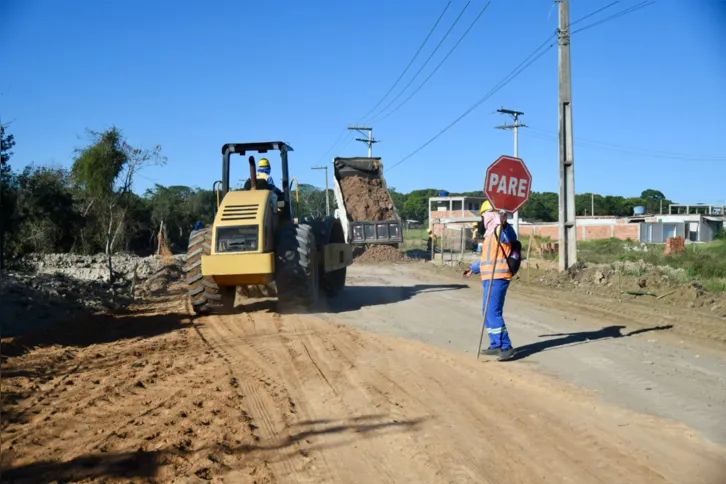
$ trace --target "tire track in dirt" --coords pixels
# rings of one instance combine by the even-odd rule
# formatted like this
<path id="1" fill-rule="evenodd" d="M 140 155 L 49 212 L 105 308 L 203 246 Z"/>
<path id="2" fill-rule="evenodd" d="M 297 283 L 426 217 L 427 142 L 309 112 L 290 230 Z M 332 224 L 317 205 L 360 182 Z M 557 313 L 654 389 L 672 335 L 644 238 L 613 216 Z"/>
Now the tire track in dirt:
<path id="1" fill-rule="evenodd" d="M 388 405 L 388 413 L 401 419 L 420 419 L 422 415 L 428 418 L 432 415 L 423 400 L 397 383 L 397 379 L 413 386 L 424 394 L 426 389 L 410 376 L 413 372 L 393 362 L 385 365 L 386 369 L 382 370 L 377 367 L 381 359 L 377 358 L 356 364 L 352 355 L 371 354 L 371 348 L 365 345 L 357 333 L 349 329 L 346 331 L 329 333 L 334 344 L 338 349 L 339 356 L 359 373 L 358 377 L 364 388 L 381 396 Z M 400 447 L 405 448 L 409 455 L 407 459 L 415 464 L 414 468 L 419 470 L 415 482 L 425 482 L 432 476 L 440 476 L 447 467 L 453 469 L 451 482 L 478 482 L 470 479 L 474 477 L 466 467 L 457 464 L 445 453 L 439 452 L 431 445 L 426 437 L 421 437 L 414 431 L 406 435 L 408 442 L 402 442 Z M 376 345 L 376 354 L 394 353 L 393 349 L 379 341 L 373 335 L 367 335 Z M 313 318 L 320 319 L 331 325 L 338 326 L 329 315 L 317 314 Z M 391 374 L 393 367 L 398 371 L 395 377 Z M 408 400 L 404 407 L 400 402 Z M 375 408 L 380 408 L 380 402 Z"/>
<path id="2" fill-rule="evenodd" d="M 285 320 L 297 331 L 301 327 L 305 334 L 290 343 L 294 346 L 302 346 L 308 359 L 319 371 L 321 376 L 333 391 L 326 404 L 330 412 L 342 414 L 344 422 L 349 422 L 354 427 L 360 423 L 365 428 L 385 430 L 386 420 L 395 424 L 398 422 L 394 413 L 381 414 L 380 406 L 391 402 L 385 394 L 359 377 L 357 369 L 345 364 L 351 361 L 343 356 L 343 352 L 328 340 L 327 332 L 330 328 L 322 328 L 318 327 L 317 331 L 307 331 L 304 320 L 297 316 L 291 316 Z M 347 474 L 349 479 L 359 476 L 375 476 L 383 482 L 392 479 L 389 469 L 379 464 L 385 459 L 376 458 L 377 451 L 373 449 L 367 440 L 368 434 L 359 429 L 362 438 L 355 440 L 357 450 L 363 455 L 353 472 L 349 469 L 339 469 L 339 472 Z M 303 365 L 305 360 L 304 356 L 299 362 Z M 332 404 L 331 400 L 335 401 L 336 405 Z"/>
<path id="3" fill-rule="evenodd" d="M 373 431 L 379 432 L 398 425 L 397 421 L 381 421 L 385 415 L 371 415 L 371 409 L 380 413 L 380 407 L 386 405 L 396 408 L 384 392 L 369 384 L 347 366 L 348 359 L 342 358 L 341 350 L 327 338 L 329 332 L 351 335 L 351 331 L 341 331 L 336 327 L 319 327 L 308 331 L 297 316 L 283 317 L 272 315 L 281 329 L 279 341 L 265 332 L 265 338 L 256 338 L 254 333 L 268 325 L 270 316 L 258 313 L 250 315 L 242 315 L 234 322 L 225 317 L 225 328 L 237 336 L 243 346 L 268 355 L 267 362 L 274 360 L 280 377 L 289 391 L 288 398 L 297 401 L 295 415 L 308 419 L 289 423 L 290 427 L 303 428 L 299 434 L 309 436 L 303 440 L 310 445 L 300 450 L 313 460 L 319 460 L 324 464 L 327 476 L 319 472 L 313 474 L 312 481 L 321 482 L 331 476 L 330 482 L 349 482 L 365 476 L 380 480 L 394 479 L 394 473 L 390 468 L 380 464 L 380 446 L 356 439 L 355 444 L 362 457 L 351 461 L 340 448 L 351 446 L 354 442 L 337 439 L 336 433 L 347 434 L 352 429 L 364 436 Z M 346 461 L 345 467 L 337 470 L 329 463 Z M 317 408 L 310 412 L 306 401 L 314 402 Z M 393 447 L 407 448 L 407 441 Z M 341 419 L 334 418 L 336 414 L 341 414 Z M 251 318 L 253 325 L 246 324 Z M 325 403 L 320 407 L 321 397 Z"/>
<path id="4" fill-rule="evenodd" d="M 303 476 L 299 476 L 294 462 L 289 457 L 288 447 L 294 452 L 299 450 L 297 442 L 289 442 L 290 435 L 287 431 L 289 418 L 285 411 L 289 404 L 290 398 L 285 387 L 280 382 L 280 376 L 273 360 L 268 356 L 263 356 L 252 348 L 237 331 L 240 323 L 239 317 L 212 316 L 200 329 L 206 340 L 215 348 L 223 354 L 242 392 L 241 396 L 246 406 L 245 414 L 249 419 L 249 428 L 257 443 L 251 450 L 251 454 L 259 453 L 264 464 L 272 469 L 277 477 L 290 479 L 294 482 L 308 482 Z M 266 458 L 265 454 L 271 454 L 275 459 Z M 249 322 L 249 317 L 244 317 Z"/>
<path id="5" fill-rule="evenodd" d="M 265 338 L 261 341 L 254 338 L 254 332 L 269 324 L 270 316 L 257 313 L 253 315 L 248 314 L 244 316 L 252 325 L 243 324 L 237 325 L 232 324 L 226 327 L 245 345 L 261 354 L 267 355 L 267 361 L 276 363 L 279 374 L 289 392 L 287 396 L 290 402 L 294 400 L 303 403 L 296 405 L 296 417 L 306 417 L 307 421 L 288 422 L 289 428 L 305 428 L 299 433 L 309 436 L 303 440 L 310 445 L 304 448 L 300 448 L 298 452 L 308 460 L 308 465 L 312 460 L 321 459 L 325 470 L 316 472 L 311 477 L 311 482 L 344 482 L 330 466 L 329 461 L 319 449 L 330 445 L 324 437 L 329 431 L 338 429 L 328 414 L 320 418 L 312 416 L 304 403 L 307 399 L 304 394 L 304 389 L 310 386 L 311 381 L 320 381 L 327 387 L 330 393 L 326 398 L 336 400 L 340 405 L 344 401 L 339 393 L 337 381 L 340 371 L 331 369 L 331 365 L 325 364 L 331 356 L 336 355 L 335 349 L 327 346 L 321 351 L 317 343 L 326 339 L 320 331 L 310 332 L 304 337 L 296 338 L 279 337 L 279 342 L 272 338 Z M 297 317 L 282 317 L 274 313 L 271 317 L 279 328 L 291 326 L 291 333 L 298 333 Z M 369 466 L 375 460 L 359 459 L 360 465 Z M 362 469 L 367 475 L 371 473 L 371 469 Z M 315 422 L 322 422 L 323 426 L 311 424 Z M 348 463 L 349 467 L 354 467 L 358 464 Z M 271 346 L 277 348 L 275 351 L 270 350 Z M 345 392 L 350 392 L 346 385 Z M 372 474 L 381 476 L 380 472 Z M 295 378 L 288 377 L 295 374 Z"/>

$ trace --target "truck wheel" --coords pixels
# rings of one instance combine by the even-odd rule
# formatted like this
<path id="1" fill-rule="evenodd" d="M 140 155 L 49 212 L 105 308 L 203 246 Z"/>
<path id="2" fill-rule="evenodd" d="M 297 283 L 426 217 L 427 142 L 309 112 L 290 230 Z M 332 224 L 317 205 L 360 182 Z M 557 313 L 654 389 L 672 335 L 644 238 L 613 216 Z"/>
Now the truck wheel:
<path id="1" fill-rule="evenodd" d="M 347 275 L 347 266 L 340 269 L 326 273 L 322 272 L 321 275 L 321 285 L 327 296 L 333 297 L 339 294 L 344 289 Z M 344 243 L 345 239 L 343 229 L 341 223 L 338 221 L 333 221 L 330 230 L 329 243 Z"/>
<path id="2" fill-rule="evenodd" d="M 211 277 L 203 277 L 201 267 L 201 255 L 209 255 L 211 251 L 212 237 L 211 226 L 202 229 L 193 231 L 190 235 L 187 253 L 186 263 L 183 269 L 186 274 L 187 291 L 195 314 L 203 314 L 229 312 L 233 309 L 236 295 L 235 287 L 219 287 Z"/>
<path id="3" fill-rule="evenodd" d="M 276 281 L 279 309 L 284 310 L 300 307 L 308 307 L 317 302 L 319 295 L 319 276 L 316 243 L 314 233 L 310 226 L 290 223 L 281 228 L 279 233 L 276 251 Z"/>

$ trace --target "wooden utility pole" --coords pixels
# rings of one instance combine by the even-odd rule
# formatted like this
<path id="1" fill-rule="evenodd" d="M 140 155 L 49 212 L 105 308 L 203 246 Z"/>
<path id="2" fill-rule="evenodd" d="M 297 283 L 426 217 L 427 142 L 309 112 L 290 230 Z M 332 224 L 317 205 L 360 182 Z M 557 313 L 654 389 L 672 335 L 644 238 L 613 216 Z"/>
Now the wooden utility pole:
<path id="1" fill-rule="evenodd" d="M 566 270 L 572 267 L 577 261 L 577 242 L 575 200 L 574 147 L 572 109 L 571 61 L 570 50 L 570 31 L 569 0 L 558 0 L 559 8 L 559 24 L 558 33 L 559 55 L 559 111 L 558 115 L 559 123 L 559 269 Z"/>

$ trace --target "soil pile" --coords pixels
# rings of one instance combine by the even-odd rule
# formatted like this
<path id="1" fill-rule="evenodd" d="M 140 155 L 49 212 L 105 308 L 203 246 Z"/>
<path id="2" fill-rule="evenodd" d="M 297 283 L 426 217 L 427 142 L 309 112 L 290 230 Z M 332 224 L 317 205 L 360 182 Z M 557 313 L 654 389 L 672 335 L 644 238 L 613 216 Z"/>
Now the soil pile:
<path id="1" fill-rule="evenodd" d="M 393 246 L 387 245 L 374 245 L 361 249 L 359 253 L 354 254 L 354 262 L 357 263 L 367 264 L 404 262 L 409 260 L 405 254 Z"/>
<path id="2" fill-rule="evenodd" d="M 107 261 L 107 256 L 103 254 L 89 255 L 57 254 L 31 254 L 22 260 L 23 265 L 34 272 L 40 274 L 48 274 L 52 275 L 61 274 L 80 280 L 109 280 Z M 113 268 L 117 276 L 128 280 L 134 278 L 134 272 L 137 278 L 145 279 L 156 273 L 165 266 L 177 260 L 181 260 L 184 256 L 160 257 L 155 256 L 141 257 L 131 254 L 118 253 L 112 256 Z"/>
<path id="3" fill-rule="evenodd" d="M 105 256 L 81 256 L 54 254 L 45 256 L 39 256 L 23 265 L 29 272 L 14 271 L 3 274 L 0 286 L 0 306 L 2 310 L 0 317 L 0 327 L 3 337 L 16 335 L 43 328 L 64 320 L 91 313 L 113 313 L 125 310 L 134 299 L 144 299 L 167 291 L 168 285 L 181 277 L 182 272 L 179 261 L 164 266 L 159 258 L 142 258 L 131 256 L 124 256 L 126 264 L 120 261 L 116 280 L 111 284 L 104 275 L 109 273 L 100 260 Z"/>
<path id="4" fill-rule="evenodd" d="M 667 304 L 691 308 L 703 308 L 726 319 L 726 294 L 705 284 L 690 280 L 684 270 L 663 266 L 654 266 L 641 261 L 627 261 L 610 264 L 601 264 L 579 263 L 568 271 L 560 272 L 555 263 L 551 261 L 532 259 L 529 266 L 525 261 L 518 275 L 521 281 L 559 289 L 571 290 L 589 295 L 607 296 L 621 300 L 637 299 L 640 304 Z"/>
<path id="5" fill-rule="evenodd" d="M 389 193 L 384 187 L 381 179 L 371 178 L 365 178 L 357 176 L 349 176 L 342 179 L 340 183 L 347 210 L 353 221 L 377 221 L 390 220 L 394 218 L 394 203 Z"/>

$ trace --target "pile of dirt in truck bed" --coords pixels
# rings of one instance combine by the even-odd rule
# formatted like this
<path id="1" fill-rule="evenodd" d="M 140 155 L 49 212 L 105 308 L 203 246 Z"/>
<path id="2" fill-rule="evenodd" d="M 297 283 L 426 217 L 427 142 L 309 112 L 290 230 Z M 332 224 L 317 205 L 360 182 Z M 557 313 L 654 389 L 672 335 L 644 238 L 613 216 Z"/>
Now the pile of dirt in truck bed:
<path id="1" fill-rule="evenodd" d="M 389 193 L 384 187 L 381 179 L 371 178 L 365 178 L 357 176 L 349 176 L 342 179 L 340 183 L 346 207 L 351 218 L 355 221 L 379 221 L 394 219 L 394 206 L 393 201 Z"/>
<path id="2" fill-rule="evenodd" d="M 365 248 L 357 249 L 354 254 L 354 262 L 357 263 L 367 264 L 404 262 L 410 259 L 405 254 L 393 246 L 387 245 L 373 245 Z"/>

